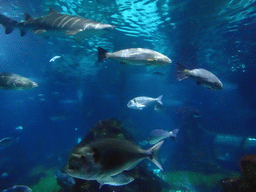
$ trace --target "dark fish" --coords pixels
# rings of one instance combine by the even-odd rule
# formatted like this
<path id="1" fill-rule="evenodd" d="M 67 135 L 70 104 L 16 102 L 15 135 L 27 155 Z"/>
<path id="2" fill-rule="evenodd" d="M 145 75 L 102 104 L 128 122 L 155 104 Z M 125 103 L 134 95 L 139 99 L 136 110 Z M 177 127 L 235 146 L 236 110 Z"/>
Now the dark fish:
<path id="1" fill-rule="evenodd" d="M 169 137 L 174 138 L 176 138 L 178 133 L 179 129 L 175 129 L 172 131 L 166 131 L 162 129 L 156 129 L 152 131 L 149 135 L 149 139 L 148 139 L 150 144 L 152 145 L 158 143 L 160 141 L 165 139 Z"/>
<path id="2" fill-rule="evenodd" d="M 24 185 L 16 185 L 12 187 L 7 189 L 3 190 L 3 192 L 32 192 L 32 189 Z"/>
<path id="3" fill-rule="evenodd" d="M 111 53 L 107 51 L 100 47 L 98 47 L 98 61 L 100 62 L 107 59 L 112 59 L 120 61 L 122 63 L 134 65 L 146 65 L 153 66 L 151 65 L 157 66 L 161 66 L 166 65 L 172 63 L 171 59 L 170 59 L 166 56 L 160 53 L 153 50 L 141 48 L 134 48 L 126 49 L 118 51 Z"/>
<path id="4" fill-rule="evenodd" d="M 109 29 L 113 29 L 114 27 L 113 25 L 105 24 L 88 19 L 80 17 L 70 15 L 62 14 L 51 8 L 47 15 L 35 18 L 31 18 L 28 14 L 25 14 L 25 22 L 18 22 L 11 19 L 5 16 L 0 14 L 0 22 L 5 28 L 5 34 L 9 34 L 17 27 L 20 31 L 20 36 L 24 36 L 28 30 L 32 30 L 36 34 L 40 34 L 47 37 L 54 35 L 74 36 L 74 38 L 80 41 L 89 36 L 94 34 L 98 34 Z"/>
<path id="5" fill-rule="evenodd" d="M 10 146 L 13 142 L 18 141 L 19 138 L 15 139 L 8 137 L 1 139 L 0 142 L 0 147 L 6 147 Z"/>
<path id="6" fill-rule="evenodd" d="M 212 73 L 206 70 L 201 68 L 199 69 L 195 69 L 189 70 L 182 66 L 181 64 L 177 63 L 177 77 L 179 81 L 180 81 L 189 77 L 191 77 L 195 79 L 198 85 L 202 85 L 211 89 L 218 90 L 222 90 L 223 88 L 222 82 Z"/>
<path id="7" fill-rule="evenodd" d="M 58 172 L 60 171 L 55 171 L 54 174 L 56 177 L 56 179 L 59 185 L 64 188 L 67 189 L 68 189 L 72 188 L 75 184 L 75 180 L 73 179 L 74 178 L 64 173 Z"/>
<path id="8" fill-rule="evenodd" d="M 37 83 L 32 81 L 25 77 L 9 72 L 1 72 L 0 75 L 0 87 L 1 89 L 12 90 L 22 90 L 31 89 L 37 87 L 38 87 L 38 85 Z"/>
<path id="9" fill-rule="evenodd" d="M 66 171 L 70 176 L 86 180 L 97 180 L 100 184 L 119 185 L 124 185 L 134 180 L 131 178 L 125 178 L 125 175 L 120 175 L 123 171 L 132 169 L 140 162 L 144 159 L 147 158 L 154 162 L 162 171 L 162 166 L 159 158 L 158 157 L 158 152 L 160 148 L 164 141 L 158 143 L 148 150 L 144 150 L 130 141 L 126 140 L 118 139 L 104 139 L 92 142 L 84 147 L 78 148 L 74 151 L 69 158 L 67 167 Z"/>

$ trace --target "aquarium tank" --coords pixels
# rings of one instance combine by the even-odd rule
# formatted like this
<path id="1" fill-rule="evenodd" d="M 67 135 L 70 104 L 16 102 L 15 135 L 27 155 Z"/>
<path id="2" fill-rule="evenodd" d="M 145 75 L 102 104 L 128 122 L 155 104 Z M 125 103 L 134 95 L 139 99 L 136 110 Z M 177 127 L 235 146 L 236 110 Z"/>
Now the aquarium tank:
<path id="1" fill-rule="evenodd" d="M 7 192 L 118 192 L 251 192 L 256 186 L 256 42 L 256 0 L 50 0 L 0 0 L 0 191 Z"/>

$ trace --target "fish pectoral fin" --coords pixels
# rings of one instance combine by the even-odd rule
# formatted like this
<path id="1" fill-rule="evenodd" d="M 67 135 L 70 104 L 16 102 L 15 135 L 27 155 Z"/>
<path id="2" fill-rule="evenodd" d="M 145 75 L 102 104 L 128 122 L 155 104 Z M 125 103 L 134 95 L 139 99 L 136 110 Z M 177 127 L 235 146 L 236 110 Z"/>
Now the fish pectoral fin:
<path id="1" fill-rule="evenodd" d="M 39 29 L 33 32 L 36 34 L 42 34 L 46 32 L 48 32 L 44 29 Z"/>
<path id="2" fill-rule="evenodd" d="M 137 107 L 142 108 L 146 106 L 142 104 L 137 104 Z"/>
<path id="3" fill-rule="evenodd" d="M 196 81 L 197 85 L 201 85 L 202 83 L 198 81 L 197 82 Z"/>
<path id="4" fill-rule="evenodd" d="M 151 59 L 146 59 L 148 60 L 146 61 L 153 62 L 157 60 L 153 58 Z"/>
<path id="5" fill-rule="evenodd" d="M 122 173 L 119 173 L 119 174 L 111 176 L 108 176 L 97 180 L 100 184 L 99 188 L 103 187 L 101 186 L 108 184 L 106 185 L 120 186 L 128 184 L 132 182 L 133 180 L 134 182 L 134 178 L 130 176 L 126 175 Z"/>
<path id="6" fill-rule="evenodd" d="M 126 64 L 128 64 L 122 61 L 119 62 L 124 65 Z"/>
<path id="7" fill-rule="evenodd" d="M 79 30 L 81 29 L 77 30 L 67 30 L 66 33 L 67 36 L 71 36 L 75 35 L 82 30 Z"/>

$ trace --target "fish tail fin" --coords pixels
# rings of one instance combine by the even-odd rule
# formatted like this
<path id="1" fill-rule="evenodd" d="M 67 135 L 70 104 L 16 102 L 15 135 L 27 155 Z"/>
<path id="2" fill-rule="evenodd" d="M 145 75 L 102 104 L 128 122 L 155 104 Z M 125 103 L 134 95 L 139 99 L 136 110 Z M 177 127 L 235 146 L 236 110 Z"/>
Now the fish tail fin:
<path id="1" fill-rule="evenodd" d="M 176 138 L 179 131 L 179 129 L 175 129 L 170 132 L 171 133 L 170 136 L 171 137 L 175 139 Z"/>
<path id="2" fill-rule="evenodd" d="M 1 14 L 0 15 L 0 24 L 3 25 L 4 29 L 5 27 L 5 34 L 9 34 L 14 30 L 16 25 L 17 25 L 18 22 L 7 17 Z"/>
<path id="3" fill-rule="evenodd" d="M 104 49 L 100 47 L 98 47 L 98 62 L 100 62 L 106 59 L 107 59 L 107 55 L 105 55 L 109 52 Z"/>
<path id="4" fill-rule="evenodd" d="M 162 100 L 163 95 L 161 95 L 157 98 L 156 97 L 156 101 L 160 104 L 163 105 Z"/>
<path id="5" fill-rule="evenodd" d="M 18 22 L 7 17 L 1 14 L 0 15 L 0 24 L 4 26 L 5 30 L 5 34 L 9 34 L 13 32 L 12 31 L 17 27 Z M 26 31 L 25 31 L 21 29 L 20 30 L 20 35 L 23 36 L 26 34 Z"/>
<path id="6" fill-rule="evenodd" d="M 187 72 L 188 71 L 185 67 L 178 63 L 176 65 L 176 69 L 177 79 L 180 81 L 185 79 L 189 77 L 189 76 Z"/>
<path id="7" fill-rule="evenodd" d="M 163 169 L 162 165 L 161 160 L 158 155 L 159 153 L 159 151 L 161 147 L 164 142 L 165 141 L 160 141 L 151 148 L 147 150 L 147 153 L 151 155 L 149 156 L 150 160 L 160 169 L 163 170 Z"/>

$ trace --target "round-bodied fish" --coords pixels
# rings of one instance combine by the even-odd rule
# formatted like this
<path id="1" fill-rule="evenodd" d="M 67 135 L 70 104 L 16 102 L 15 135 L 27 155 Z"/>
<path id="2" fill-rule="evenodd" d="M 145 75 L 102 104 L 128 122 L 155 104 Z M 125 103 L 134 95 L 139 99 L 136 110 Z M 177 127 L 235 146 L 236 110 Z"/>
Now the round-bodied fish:
<path id="1" fill-rule="evenodd" d="M 133 109 L 141 110 L 146 107 L 150 105 L 155 103 L 156 102 L 160 104 L 161 105 L 163 105 L 162 100 L 162 95 L 157 98 L 153 98 L 145 96 L 143 96 L 137 97 L 132 99 L 128 102 L 127 107 Z"/>
<path id="2" fill-rule="evenodd" d="M 163 169 L 159 158 L 158 157 L 159 150 L 163 143 L 163 141 L 158 143 L 148 150 L 144 150 L 130 141 L 121 139 L 102 139 L 91 143 L 73 151 L 69 158 L 67 167 L 66 168 L 66 173 L 73 177 L 86 180 L 97 180 L 100 184 L 119 185 L 124 185 L 134 180 L 131 177 L 125 178 L 123 171 L 132 169 L 140 162 L 144 159 L 150 159 L 157 166 L 162 170 Z"/>
<path id="3" fill-rule="evenodd" d="M 113 59 L 119 61 L 124 64 L 137 65 L 157 66 L 163 66 L 172 63 L 171 59 L 170 59 L 166 56 L 160 53 L 153 50 L 142 48 L 133 48 L 121 50 L 114 52 L 111 53 L 107 51 L 100 47 L 98 47 L 98 61 L 100 62 L 107 59 Z"/>
<path id="4" fill-rule="evenodd" d="M 0 88 L 8 90 L 22 90 L 31 89 L 37 87 L 38 87 L 38 85 L 37 83 L 32 81 L 25 77 L 9 72 L 1 72 L 0 75 Z"/>
<path id="5" fill-rule="evenodd" d="M 177 79 L 180 81 L 185 79 L 189 77 L 195 79 L 198 85 L 202 85 L 210 89 L 217 90 L 221 90 L 223 89 L 223 85 L 221 81 L 219 80 L 217 76 L 216 76 L 212 73 L 211 72 L 201 68 L 197 69 L 188 70 L 183 66 L 181 64 L 177 63 L 177 67 L 176 71 L 177 75 Z"/>
<path id="6" fill-rule="evenodd" d="M 32 189 L 24 185 L 16 185 L 12 187 L 7 189 L 3 190 L 3 192 L 32 192 Z"/>
<path id="7" fill-rule="evenodd" d="M 15 139 L 8 137 L 1 139 L 0 142 L 0 147 L 8 147 L 9 146 L 16 141 L 20 140 L 18 139 L 20 138 Z"/>
<path id="8" fill-rule="evenodd" d="M 153 145 L 165 139 L 171 137 L 169 138 L 174 138 L 174 140 L 177 136 L 179 129 L 175 129 L 171 131 L 166 131 L 162 129 L 156 129 L 152 131 L 149 135 L 148 143 L 149 142 L 152 146 Z"/>

